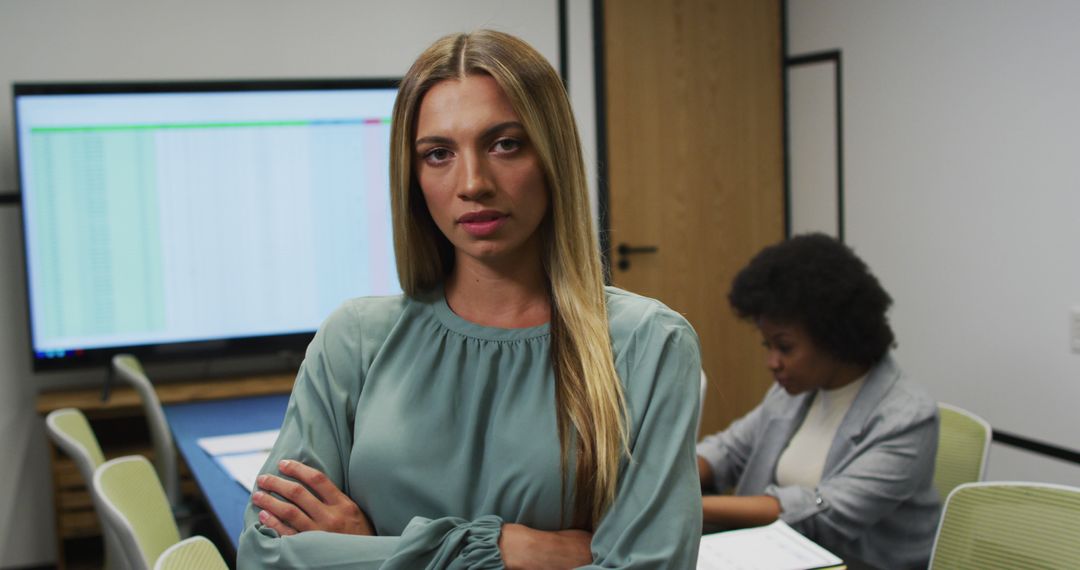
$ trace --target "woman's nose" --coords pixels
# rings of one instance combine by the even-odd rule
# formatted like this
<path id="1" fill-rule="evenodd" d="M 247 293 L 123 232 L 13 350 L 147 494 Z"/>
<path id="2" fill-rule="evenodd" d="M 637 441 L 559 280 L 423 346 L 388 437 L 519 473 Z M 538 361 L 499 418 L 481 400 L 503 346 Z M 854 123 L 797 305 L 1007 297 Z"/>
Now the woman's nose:
<path id="1" fill-rule="evenodd" d="M 490 171 L 490 166 L 484 157 L 472 152 L 467 152 L 463 158 L 463 173 L 464 179 L 459 188 L 459 197 L 465 200 L 479 200 L 494 194 L 495 188 Z"/>
<path id="2" fill-rule="evenodd" d="M 768 351 L 766 354 L 766 364 L 767 368 L 771 371 L 778 371 L 781 367 L 781 361 L 779 355 L 776 351 Z"/>

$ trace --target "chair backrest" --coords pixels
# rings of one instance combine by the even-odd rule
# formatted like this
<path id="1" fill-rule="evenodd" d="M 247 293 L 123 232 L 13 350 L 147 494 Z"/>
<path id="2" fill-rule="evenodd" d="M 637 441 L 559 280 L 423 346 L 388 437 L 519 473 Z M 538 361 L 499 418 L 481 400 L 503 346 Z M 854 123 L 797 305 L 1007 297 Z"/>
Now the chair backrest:
<path id="1" fill-rule="evenodd" d="M 94 492 L 102 504 L 102 515 L 115 530 L 126 562 L 132 570 L 150 570 L 163 551 L 180 540 L 179 532 L 166 496 L 152 465 L 144 456 L 128 456 L 107 461 L 95 472 L 93 483 Z"/>
<path id="2" fill-rule="evenodd" d="M 228 565 L 214 544 L 204 536 L 193 536 L 169 547 L 160 555 L 154 566 L 154 570 L 228 570 Z"/>
<path id="3" fill-rule="evenodd" d="M 118 354 L 113 357 L 112 362 L 113 368 L 118 377 L 135 389 L 139 395 L 148 425 L 154 450 L 154 465 L 161 483 L 164 488 L 170 504 L 175 510 L 181 507 L 182 499 L 179 471 L 177 465 L 177 453 L 172 435 L 159 399 L 139 360 L 131 354 Z"/>
<path id="4" fill-rule="evenodd" d="M 86 417 L 80 410 L 72 408 L 65 408 L 51 411 L 46 418 L 47 431 L 52 441 L 67 455 L 74 461 L 91 496 L 99 516 L 99 521 L 105 547 L 105 569 L 118 570 L 122 568 L 122 558 L 115 532 L 100 516 L 101 507 L 91 489 L 94 472 L 105 460 L 98 441 Z"/>
<path id="5" fill-rule="evenodd" d="M 983 480 L 992 434 L 991 426 L 982 418 L 970 412 L 949 404 L 938 403 L 940 422 L 939 438 L 934 475 L 934 484 L 943 502 L 954 488 L 963 483 L 976 482 Z"/>
<path id="6" fill-rule="evenodd" d="M 1080 560 L 1080 488 L 1040 483 L 1016 482 L 983 482 L 960 485 L 948 496 L 932 551 L 931 568 L 940 570 L 961 569 L 1000 570 L 1022 568 L 1042 568 L 1055 569 L 1076 568 Z"/>
<path id="7" fill-rule="evenodd" d="M 72 408 L 64 408 L 50 412 L 45 419 L 48 433 L 53 442 L 73 460 L 88 486 L 92 480 L 94 471 L 105 461 L 104 456 L 97 439 L 85 416 L 80 410 Z"/>

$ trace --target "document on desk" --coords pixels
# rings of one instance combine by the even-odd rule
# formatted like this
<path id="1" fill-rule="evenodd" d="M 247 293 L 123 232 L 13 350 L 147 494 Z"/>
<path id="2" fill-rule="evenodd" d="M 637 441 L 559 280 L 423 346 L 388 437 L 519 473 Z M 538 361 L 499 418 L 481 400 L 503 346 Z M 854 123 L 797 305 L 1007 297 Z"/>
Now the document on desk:
<path id="1" fill-rule="evenodd" d="M 200 438 L 196 442 L 207 453 L 236 481 L 249 492 L 254 488 L 257 475 L 265 462 L 280 430 L 275 429 L 257 432 Z"/>
<path id="2" fill-rule="evenodd" d="M 769 525 L 704 535 L 701 540 L 697 570 L 805 570 L 842 567 L 842 560 L 793 529 L 783 521 L 779 520 Z"/>

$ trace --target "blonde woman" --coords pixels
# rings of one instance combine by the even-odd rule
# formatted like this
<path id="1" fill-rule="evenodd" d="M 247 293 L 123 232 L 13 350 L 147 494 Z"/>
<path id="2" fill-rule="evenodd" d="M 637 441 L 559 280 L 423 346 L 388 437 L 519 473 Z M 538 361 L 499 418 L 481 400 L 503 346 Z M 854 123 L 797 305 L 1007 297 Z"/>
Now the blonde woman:
<path id="1" fill-rule="evenodd" d="M 403 297 L 351 299 L 328 318 L 307 351 L 280 435 L 249 506 L 238 559 L 239 568 L 569 568 L 574 567 L 693 568 L 702 524 L 694 445 L 700 359 L 696 334 L 684 319 L 658 302 L 604 286 L 586 191 L 579 141 L 565 90 L 553 69 L 535 50 L 517 38 L 490 30 L 444 37 L 421 54 L 401 83 L 392 124 L 391 178 L 396 254 Z"/>

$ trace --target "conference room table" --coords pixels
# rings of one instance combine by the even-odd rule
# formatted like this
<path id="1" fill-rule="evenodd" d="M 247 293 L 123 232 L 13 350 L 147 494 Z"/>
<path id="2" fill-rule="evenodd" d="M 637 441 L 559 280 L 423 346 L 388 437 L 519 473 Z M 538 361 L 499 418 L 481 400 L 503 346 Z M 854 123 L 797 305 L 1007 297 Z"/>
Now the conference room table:
<path id="1" fill-rule="evenodd" d="M 239 537 L 244 527 L 243 516 L 250 497 L 250 490 L 246 490 L 223 469 L 198 443 L 199 438 L 279 429 L 282 424 L 289 396 L 280 395 L 245 397 L 166 405 L 164 411 L 176 445 L 208 503 L 215 518 L 233 546 L 233 555 L 237 550 Z"/>

